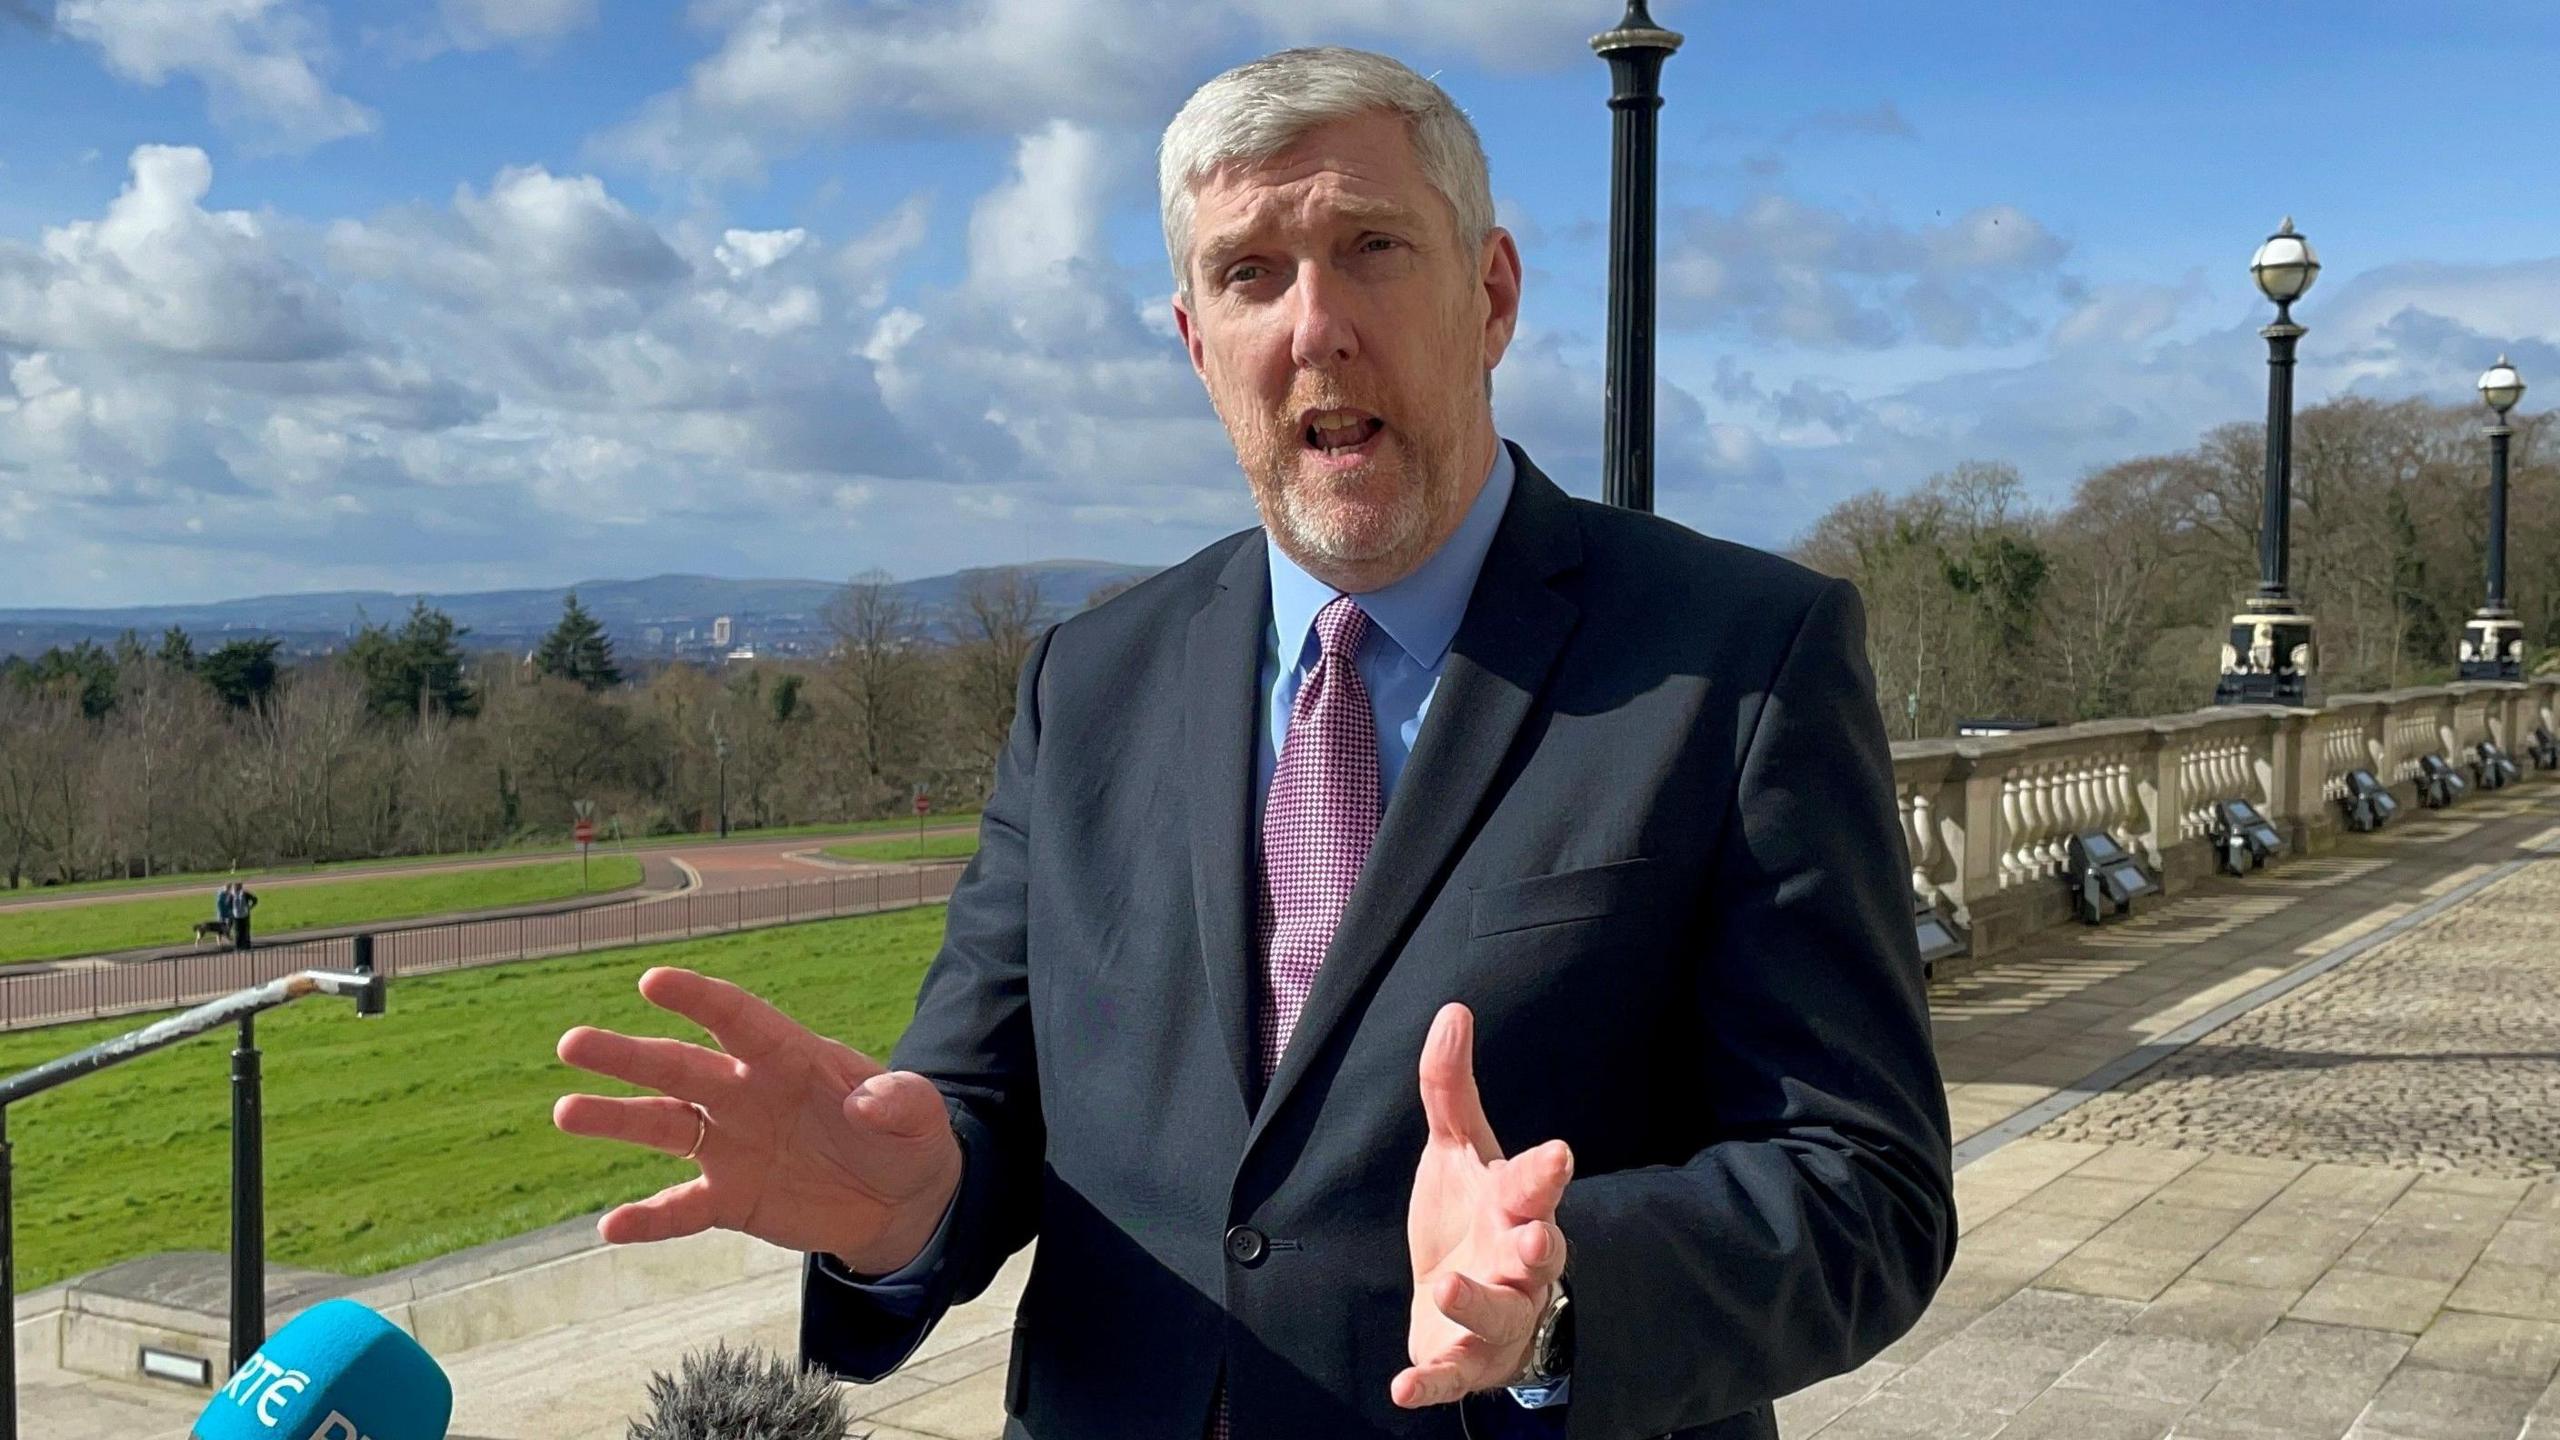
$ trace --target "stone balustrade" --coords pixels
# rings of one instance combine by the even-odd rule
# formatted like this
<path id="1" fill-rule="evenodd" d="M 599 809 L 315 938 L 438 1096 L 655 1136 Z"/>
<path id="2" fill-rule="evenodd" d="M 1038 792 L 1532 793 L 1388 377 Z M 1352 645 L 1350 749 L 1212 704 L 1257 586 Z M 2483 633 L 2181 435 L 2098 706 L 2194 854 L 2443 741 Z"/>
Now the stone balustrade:
<path id="1" fill-rule="evenodd" d="M 2493 738 L 2527 767 L 2525 784 L 2541 779 L 2522 756 L 2537 723 L 2560 731 L 2560 674 L 2520 683 L 2467 683 L 2334 698 L 2318 709 L 2241 705 L 2145 719 L 2099 721 L 1995 737 L 1894 743 L 1897 798 L 1916 900 L 1934 904 L 1967 928 L 1974 958 L 2004 950 L 2070 914 L 2062 876 L 2070 836 L 2104 830 L 2141 859 L 2173 894 L 2212 872 L 2213 807 L 2225 799 L 2248 799 L 2276 824 L 2295 853 L 2317 853 L 2342 829 L 2347 773 L 2364 768 L 2384 780 L 2411 810 L 2421 756 L 2439 753 L 2467 774 L 2478 742 Z"/>

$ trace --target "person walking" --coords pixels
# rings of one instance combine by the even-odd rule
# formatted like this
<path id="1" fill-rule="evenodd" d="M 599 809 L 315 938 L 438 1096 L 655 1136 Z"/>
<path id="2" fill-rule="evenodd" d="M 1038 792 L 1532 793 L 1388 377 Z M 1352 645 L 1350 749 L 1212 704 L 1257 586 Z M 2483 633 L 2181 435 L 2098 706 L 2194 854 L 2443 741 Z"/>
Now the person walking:
<path id="1" fill-rule="evenodd" d="M 217 890 L 215 910 L 217 933 L 226 942 L 231 941 L 234 929 L 233 903 L 235 882 L 227 882 Z"/>
<path id="2" fill-rule="evenodd" d="M 252 949 L 251 913 L 258 902 L 258 897 L 240 882 L 234 882 L 233 917 L 234 947 L 240 950 Z"/>

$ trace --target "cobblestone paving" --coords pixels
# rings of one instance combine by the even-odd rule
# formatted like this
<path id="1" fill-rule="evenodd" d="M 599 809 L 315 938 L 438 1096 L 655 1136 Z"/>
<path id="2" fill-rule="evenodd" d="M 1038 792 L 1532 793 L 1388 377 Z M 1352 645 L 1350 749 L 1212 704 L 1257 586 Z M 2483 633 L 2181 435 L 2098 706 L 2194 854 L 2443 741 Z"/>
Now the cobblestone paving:
<path id="1" fill-rule="evenodd" d="M 2516 1179 L 2560 1173 L 2560 856 L 2528 865 L 2437 918 L 2226 1026 L 2116 1090 L 2085 1104 L 2037 1133 L 2048 1140 L 2122 1142 L 2313 1162 L 2332 1161 Z"/>
<path id="2" fill-rule="evenodd" d="M 1956 1174 L 1962 1240 L 1954 1267 L 1919 1326 L 1865 1366 L 1779 1401 L 1780 1430 L 1791 1440 L 2560 1440 L 2560 854 L 2528 864 L 2026 1137 L 1995 1148 Z M 2560 793 L 2536 791 L 2402 829 L 2358 854 L 2296 861 L 2270 883 L 2191 898 L 2252 900 L 2248 921 L 2187 951 L 2162 942 L 2194 917 L 2083 942 L 1934 995 L 1942 1049 L 1968 1045 L 1968 1082 L 1950 1088 L 1951 1109 L 1983 1118 L 2086 1076 L 2105 1038 L 2140 1044 L 2539 848 L 2560 850 Z M 2003 1057 L 2058 1034 L 2068 1045 L 2040 1066 Z"/>

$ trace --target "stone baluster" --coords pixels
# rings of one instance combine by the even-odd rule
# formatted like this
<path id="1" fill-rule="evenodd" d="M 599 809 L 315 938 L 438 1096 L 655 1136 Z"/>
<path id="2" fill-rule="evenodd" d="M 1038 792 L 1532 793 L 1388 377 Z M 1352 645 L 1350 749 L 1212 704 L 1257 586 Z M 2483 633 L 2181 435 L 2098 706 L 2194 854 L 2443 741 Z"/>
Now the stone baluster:
<path id="1" fill-rule="evenodd" d="M 2155 868 L 2165 867 L 2165 852 L 2179 841 L 2183 753 L 2181 742 L 2183 732 L 2167 732 L 2155 727 L 2148 736 L 2137 787 L 2148 822 L 2143 838 L 2145 858 Z"/>
<path id="2" fill-rule="evenodd" d="M 1997 848 L 2000 887 L 2005 889 L 2017 883 L 2023 871 L 2021 852 L 2027 821 L 2025 792 L 2029 776 L 2013 772 L 2001 785 L 1999 795 L 2002 824 L 2000 842 Z"/>

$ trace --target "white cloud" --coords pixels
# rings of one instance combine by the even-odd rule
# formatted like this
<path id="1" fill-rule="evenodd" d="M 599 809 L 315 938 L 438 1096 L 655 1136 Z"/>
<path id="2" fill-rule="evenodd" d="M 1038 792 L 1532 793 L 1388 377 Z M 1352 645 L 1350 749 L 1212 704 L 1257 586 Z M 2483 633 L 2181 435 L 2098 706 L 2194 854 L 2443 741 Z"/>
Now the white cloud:
<path id="1" fill-rule="evenodd" d="M 733 228 L 725 231 L 722 242 L 715 250 L 715 257 L 735 280 L 768 268 L 795 252 L 809 238 L 805 228 L 795 227 L 787 230 L 761 232 Z"/>
<path id="2" fill-rule="evenodd" d="M 1232 24 L 1213 9 L 1183 0 L 952 0 L 927 6 L 895 0 L 759 0 L 707 7 L 706 17 L 722 27 L 718 48 L 694 67 L 684 88 L 661 96 L 600 142 L 605 154 L 698 179 L 742 178 L 759 173 L 768 153 L 823 134 L 868 130 L 1027 131 L 1052 118 L 1115 121 L 1157 119 L 1191 65 Z"/>
<path id="3" fill-rule="evenodd" d="M 2004 343 L 2035 332 L 2039 304 L 2070 289 L 2060 269 L 2069 245 L 2034 218 L 2007 204 L 1979 207 L 1943 224 L 1905 226 L 1881 217 L 1860 217 L 1777 193 L 1766 193 L 1725 212 L 1701 208 L 1677 212 L 1666 227 L 1660 276 L 1666 323 L 1701 328 L 1725 327 L 1811 347 L 1881 348 L 1915 338 L 1945 348 Z"/>
<path id="4" fill-rule="evenodd" d="M 1158 523 L 1199 523 L 1202 514 L 1231 514 L 1239 489 L 1231 451 L 1180 349 L 1142 322 L 1129 277 L 1104 259 L 1101 226 L 1106 197 L 1143 171 L 1143 156 L 1112 147 L 1091 129 L 1059 121 L 1018 139 L 1009 176 L 977 200 L 968 223 L 969 270 L 963 283 L 886 317 L 865 348 L 879 363 L 884 394 L 913 434 L 932 437 L 943 473 L 975 484 L 1024 489 L 1057 504 L 1154 506 Z"/>
<path id="5" fill-rule="evenodd" d="M 2169 329 L 2204 292 L 2202 274 L 2192 272 L 2181 285 L 2131 283 L 2095 286 L 2084 300 L 2056 325 L 2052 338 L 2058 346 L 2094 345 L 2125 346 L 2145 343 Z"/>
<path id="6" fill-rule="evenodd" d="M 1059 120 L 1018 141 L 1013 174 L 978 202 L 969 222 L 969 263 L 973 287 L 1035 285 L 1055 280 L 1073 262 L 1095 259 L 1109 164 L 1101 141 L 1094 131 Z"/>
<path id="7" fill-rule="evenodd" d="M 0 242 L 0 343 L 32 349 L 87 350 L 259 361 L 311 360 L 342 353 L 353 343 L 335 296 L 275 246 L 262 219 L 242 211 L 206 211 L 201 203 L 210 190 L 213 172 L 204 152 L 190 147 L 142 146 L 130 158 L 131 181 L 98 220 L 74 222 L 45 231 L 40 250 Z"/>
<path id="8" fill-rule="evenodd" d="M 179 73 L 194 76 L 205 85 L 217 118 L 297 148 L 372 131 L 378 122 L 375 113 L 331 89 L 318 73 L 328 51 L 321 21 L 297 0 L 59 0 L 53 21 L 60 34 L 96 45 L 111 72 L 154 87 Z"/>
<path id="9" fill-rule="evenodd" d="M 1370 0 L 1247 0 L 1234 7 L 1179 0 L 703 0 L 694 12 L 719 38 L 682 87 L 655 97 L 598 143 L 604 155 L 705 184 L 757 177 L 771 159 L 817 136 L 872 133 L 1027 133 L 1055 119 L 1091 125 L 1159 126 L 1220 57 L 1304 43 L 1363 43 L 1398 52 L 1430 74 L 1436 57 L 1460 57 L 1515 70 L 1590 65 L 1589 36 L 1615 22 L 1616 14 L 1579 14 L 1550 0 L 1413 0 L 1389 6 Z M 1665 0 L 1659 19 L 1675 22 L 1681 0 Z"/>
<path id="10" fill-rule="evenodd" d="M 454 213 L 480 237 L 493 257 L 515 278 L 637 289 L 683 278 L 688 268 L 655 229 L 609 195 L 600 180 L 592 176 L 556 177 L 540 166 L 504 169 L 484 195 L 461 189 L 454 200 Z"/>
<path id="11" fill-rule="evenodd" d="M 572 342 L 624 332 L 683 289 L 694 270 L 650 223 L 634 214 L 592 175 L 556 176 L 539 166 L 503 169 L 484 191 L 463 184 L 446 207 L 409 206 L 366 221 L 340 220 L 328 228 L 328 252 L 333 265 L 351 276 L 395 287 L 469 326 L 490 327 L 519 341 L 514 363 L 563 375 L 592 372 L 594 357 Z"/>
<path id="12" fill-rule="evenodd" d="M 2266 346 L 2256 331 L 2273 312 L 2251 293 L 2220 296 L 2233 310 L 2201 332 L 2188 320 L 2207 290 L 2201 276 L 2177 284 L 2097 286 L 2026 362 L 1990 365 L 1956 354 L 1926 380 L 1857 390 L 1804 373 L 1770 386 L 1731 358 L 1719 363 L 1706 387 L 1722 422 L 1746 427 L 1764 447 L 1768 468 L 1749 496 L 1664 489 L 1664 513 L 1756 544 L 1784 545 L 1833 504 L 1867 488 L 1898 492 L 1968 459 L 2015 463 L 2036 498 L 2059 502 L 2093 469 L 2135 457 L 2187 451 L 2217 424 L 2254 422 L 2264 411 Z M 2491 265 L 2398 264 L 2328 280 L 2295 314 L 2311 328 L 2300 349 L 2296 404 L 2306 406 L 2349 393 L 2476 404 L 2475 379 L 2503 350 L 2532 373 L 2560 374 L 2560 258 Z M 1666 385 L 1684 378 L 1683 365 L 1665 365 Z"/>

